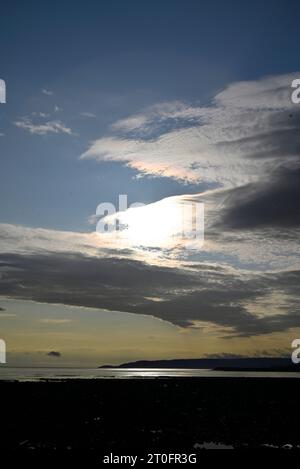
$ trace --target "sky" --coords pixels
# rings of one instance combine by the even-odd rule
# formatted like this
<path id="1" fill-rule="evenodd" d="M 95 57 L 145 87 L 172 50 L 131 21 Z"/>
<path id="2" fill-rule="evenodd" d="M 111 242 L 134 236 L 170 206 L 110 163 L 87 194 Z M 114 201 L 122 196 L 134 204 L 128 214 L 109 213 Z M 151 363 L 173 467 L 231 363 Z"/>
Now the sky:
<path id="1" fill-rule="evenodd" d="M 223 356 L 289 356 L 292 340 L 300 336 L 299 295 L 300 266 L 299 261 L 300 105 L 291 102 L 292 81 L 300 77 L 300 66 L 297 52 L 299 4 L 295 1 L 250 1 L 129 1 L 33 2 L 14 1 L 1 5 L 0 28 L 0 78 L 6 82 L 6 103 L 0 106 L 0 338 L 6 341 L 9 366 L 91 366 L 145 359 Z M 204 206 L 204 223 L 194 237 L 195 216 L 189 225 L 181 220 L 188 207 Z M 117 213 L 103 213 L 105 224 L 121 223 L 122 231 L 100 231 L 99 204 L 114 204 Z M 119 212 L 119 195 L 127 195 L 128 204 L 141 203 L 147 205 Z"/>

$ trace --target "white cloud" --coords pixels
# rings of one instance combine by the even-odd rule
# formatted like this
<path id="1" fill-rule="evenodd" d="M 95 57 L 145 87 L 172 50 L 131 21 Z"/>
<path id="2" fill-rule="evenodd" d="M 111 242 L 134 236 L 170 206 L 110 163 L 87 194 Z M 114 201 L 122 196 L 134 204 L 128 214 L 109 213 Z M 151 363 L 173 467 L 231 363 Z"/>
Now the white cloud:
<path id="1" fill-rule="evenodd" d="M 50 116 L 50 114 L 42 112 L 33 112 L 30 114 L 34 117 L 46 118 Z"/>
<path id="2" fill-rule="evenodd" d="M 42 89 L 42 93 L 48 96 L 53 96 L 54 94 L 54 92 L 48 89 L 44 88 Z"/>
<path id="3" fill-rule="evenodd" d="M 45 135 L 51 133 L 57 133 L 55 134 L 61 133 L 69 135 L 74 135 L 72 129 L 68 127 L 62 122 L 58 120 L 54 120 L 46 122 L 34 123 L 27 117 L 20 120 L 13 122 L 18 127 L 28 131 L 32 134 L 39 135 Z"/>
<path id="4" fill-rule="evenodd" d="M 215 97 L 216 102 L 225 106 L 232 106 L 238 108 L 260 110 L 280 110 L 294 107 L 291 100 L 291 84 L 294 78 L 300 75 L 296 73 L 268 77 L 253 81 L 246 81 L 234 83 L 229 86 Z"/>
<path id="5" fill-rule="evenodd" d="M 88 150 L 82 154 L 81 159 L 94 159 L 98 161 L 120 161 L 137 170 L 142 174 L 147 174 L 157 176 L 163 176 L 191 182 L 201 182 L 218 183 L 225 186 L 248 182 L 256 176 L 257 171 L 255 162 L 239 160 L 232 151 L 219 151 L 215 148 L 218 144 L 218 140 L 212 141 L 217 136 L 211 135 L 216 132 L 210 125 L 205 128 L 191 128 L 171 131 L 152 140 L 106 137 L 94 141 Z M 221 135 L 217 138 L 221 139 Z"/>
<path id="6" fill-rule="evenodd" d="M 156 176 L 165 176 L 185 181 L 216 183 L 223 187 L 233 187 L 254 181 L 268 173 L 275 163 L 271 154 L 267 157 L 275 145 L 275 155 L 277 142 L 270 141 L 269 137 L 275 132 L 294 129 L 293 119 L 288 120 L 288 114 L 293 109 L 290 97 L 292 80 L 297 73 L 275 77 L 271 77 L 256 81 L 234 83 L 215 96 L 209 107 L 192 106 L 179 102 L 162 103 L 151 107 L 140 113 L 118 121 L 112 127 L 112 134 L 100 138 L 94 141 L 80 157 L 84 159 L 90 158 L 99 161 L 119 161 L 137 170 L 142 174 L 148 174 Z M 285 161 L 293 160 L 294 154 L 286 154 Z M 255 158 L 255 154 L 264 154 L 264 158 Z"/>
<path id="7" fill-rule="evenodd" d="M 153 105 L 147 108 L 144 112 L 116 121 L 112 126 L 113 130 L 128 132 L 135 131 L 141 131 L 145 132 L 150 131 L 153 126 L 161 125 L 168 120 L 181 120 L 192 121 L 201 119 L 203 116 L 203 112 L 202 108 L 194 107 L 179 101 L 173 101 L 169 102 L 164 102 Z"/>
<path id="8" fill-rule="evenodd" d="M 96 114 L 95 114 L 91 112 L 81 112 L 80 115 L 81 117 L 86 118 L 95 118 L 97 117 Z"/>
<path id="9" fill-rule="evenodd" d="M 38 228 L 31 228 L 18 225 L 0 224 L 0 253 L 8 252 L 22 254 L 53 252 L 76 252 L 88 255 L 101 254 L 101 248 L 105 247 L 103 242 L 96 233 L 81 233 L 53 230 Z"/>

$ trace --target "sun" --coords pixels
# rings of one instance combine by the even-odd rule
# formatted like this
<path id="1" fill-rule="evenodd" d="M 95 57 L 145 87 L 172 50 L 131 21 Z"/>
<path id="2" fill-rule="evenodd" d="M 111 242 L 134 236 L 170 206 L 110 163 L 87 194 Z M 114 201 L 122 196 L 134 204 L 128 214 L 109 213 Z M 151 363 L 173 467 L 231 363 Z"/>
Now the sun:
<path id="1" fill-rule="evenodd" d="M 179 236 L 182 230 L 182 214 L 179 206 L 174 202 L 167 200 L 141 207 L 133 208 L 124 213 L 124 217 L 120 222 L 125 224 L 124 233 L 130 243 L 137 245 L 153 247 L 167 247 L 171 245 L 176 237 Z"/>
<path id="2" fill-rule="evenodd" d="M 124 211 L 105 217 L 103 221 L 111 226 L 108 234 L 111 240 L 115 240 L 128 247 L 136 247 L 171 248 L 189 238 L 193 237 L 195 216 L 194 212 L 194 208 L 190 203 L 186 203 L 178 197 L 173 196 L 151 204 L 130 208 Z"/>

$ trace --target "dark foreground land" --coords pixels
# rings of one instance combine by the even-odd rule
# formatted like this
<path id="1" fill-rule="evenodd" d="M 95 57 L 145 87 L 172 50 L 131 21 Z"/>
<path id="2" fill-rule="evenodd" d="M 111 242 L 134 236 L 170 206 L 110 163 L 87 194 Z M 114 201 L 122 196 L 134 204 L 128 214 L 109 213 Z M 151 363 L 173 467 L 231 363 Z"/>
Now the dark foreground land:
<path id="1" fill-rule="evenodd" d="M 214 442 L 241 448 L 256 448 L 266 444 L 281 447 L 288 444 L 300 448 L 300 434 L 299 430 L 300 414 L 299 398 L 300 394 L 300 379 L 257 379 L 207 378 L 201 379 L 186 378 L 182 379 L 147 379 L 46 382 L 1 382 L 1 427 L 3 431 L 0 444 L 1 448 L 22 449 L 95 449 L 101 452 L 127 453 L 137 451 L 173 452 L 198 450 L 204 442 Z"/>

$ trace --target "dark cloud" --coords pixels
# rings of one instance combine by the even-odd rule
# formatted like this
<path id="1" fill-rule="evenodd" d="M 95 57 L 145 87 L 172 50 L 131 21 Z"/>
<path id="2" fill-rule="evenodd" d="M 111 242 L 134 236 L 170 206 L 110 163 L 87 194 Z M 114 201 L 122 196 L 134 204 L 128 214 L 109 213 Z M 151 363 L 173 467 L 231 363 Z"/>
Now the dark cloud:
<path id="1" fill-rule="evenodd" d="M 242 158 L 251 158 L 259 160 L 266 159 L 273 160 L 277 165 L 280 158 L 280 163 L 284 163 L 284 161 L 291 158 L 295 161 L 299 161 L 300 155 L 300 110 L 296 109 L 294 110 L 285 110 L 278 112 L 274 112 L 266 117 L 265 125 L 260 129 L 258 124 L 256 132 L 252 135 L 231 140 L 219 141 L 216 145 L 220 152 L 223 150 L 240 153 Z M 261 164 L 258 160 L 257 164 Z"/>
<path id="2" fill-rule="evenodd" d="M 0 264 L 10 268 L 3 275 L 0 285 L 0 294 L 26 298 L 33 298 L 37 301 L 45 302 L 70 304 L 93 307 L 99 307 L 113 309 L 125 304 L 130 308 L 142 302 L 145 296 L 153 296 L 154 292 L 159 295 L 160 291 L 165 294 L 174 290 L 189 286 L 191 288 L 197 281 L 183 271 L 164 267 L 152 266 L 141 262 L 125 259 L 109 258 L 99 258 L 73 254 L 25 255 L 0 255 Z"/>
<path id="3" fill-rule="evenodd" d="M 48 354 L 47 352 L 47 356 L 58 358 L 62 357 L 61 356 L 61 353 L 57 351 L 50 351 Z"/>
<path id="4" fill-rule="evenodd" d="M 229 191 L 225 203 L 225 207 L 220 225 L 228 229 L 238 230 L 249 229 L 274 228 L 300 228 L 300 165 L 289 167 L 281 167 L 272 173 L 269 181 L 250 184 Z"/>
<path id="5" fill-rule="evenodd" d="M 251 136 L 243 137 L 235 140 L 218 142 L 219 147 L 234 152 L 241 153 L 243 159 L 257 159 L 257 165 L 261 167 L 261 174 L 259 179 L 255 182 L 226 191 L 221 196 L 225 196 L 225 202 L 223 212 L 220 216 L 222 221 L 215 223 L 215 228 L 224 228 L 228 230 L 257 230 L 267 228 L 277 229 L 300 228 L 300 109 L 294 109 L 275 111 L 269 114 L 261 132 L 259 128 Z"/>
<path id="6" fill-rule="evenodd" d="M 2 272 L 2 279 L 0 285 L 0 294 L 16 298 L 52 303 L 107 309 L 154 316 L 182 327 L 194 327 L 196 321 L 213 323 L 222 328 L 231 328 L 233 335 L 248 336 L 281 331 L 300 326 L 299 301 L 300 271 L 258 274 L 241 273 L 224 267 L 210 268 L 198 265 L 196 269 L 177 269 L 145 264 L 139 261 L 120 259 L 106 259 L 67 254 L 27 255 L 6 254 L 0 256 L 0 262 L 11 267 Z M 283 302 L 280 314 L 273 314 L 269 311 L 266 317 L 254 315 L 247 308 L 247 304 L 252 304 L 275 292 L 289 297 Z M 280 307 L 277 299 L 276 308 Z"/>

